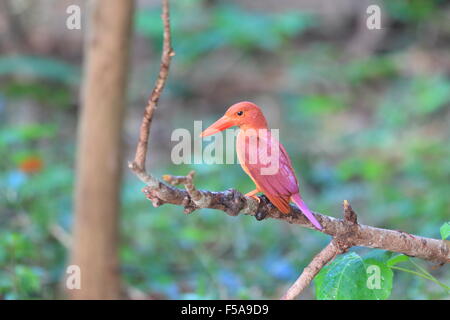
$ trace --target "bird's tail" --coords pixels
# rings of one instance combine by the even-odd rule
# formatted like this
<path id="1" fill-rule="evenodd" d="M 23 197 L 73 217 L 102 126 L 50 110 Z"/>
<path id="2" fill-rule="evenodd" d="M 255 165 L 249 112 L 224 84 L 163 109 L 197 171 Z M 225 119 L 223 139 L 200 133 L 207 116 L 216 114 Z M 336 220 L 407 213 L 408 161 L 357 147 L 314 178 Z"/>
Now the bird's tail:
<path id="1" fill-rule="evenodd" d="M 302 212 L 308 219 L 318 230 L 322 230 L 323 228 L 321 225 L 309 209 L 298 193 L 296 194 L 291 196 L 292 201 L 295 203 Z"/>

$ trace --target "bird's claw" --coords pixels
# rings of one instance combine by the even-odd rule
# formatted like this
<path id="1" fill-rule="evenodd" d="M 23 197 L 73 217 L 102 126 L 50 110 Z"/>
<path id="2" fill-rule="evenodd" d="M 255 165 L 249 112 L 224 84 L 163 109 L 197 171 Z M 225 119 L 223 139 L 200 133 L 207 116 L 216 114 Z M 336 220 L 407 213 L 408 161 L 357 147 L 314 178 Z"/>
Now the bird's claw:
<path id="1" fill-rule="evenodd" d="M 251 196 L 247 196 L 252 198 L 255 199 L 259 204 L 260 202 L 261 201 L 259 197 L 255 195 L 249 195 Z"/>
<path id="2" fill-rule="evenodd" d="M 258 201 L 258 203 L 260 203 L 260 199 L 256 194 L 260 191 L 256 189 L 252 191 L 245 194 L 246 197 L 250 197 Z"/>
<path id="3" fill-rule="evenodd" d="M 255 216 L 256 220 L 260 221 L 266 218 L 267 214 L 264 210 L 264 212 L 260 211 L 257 211 L 255 214 Z"/>

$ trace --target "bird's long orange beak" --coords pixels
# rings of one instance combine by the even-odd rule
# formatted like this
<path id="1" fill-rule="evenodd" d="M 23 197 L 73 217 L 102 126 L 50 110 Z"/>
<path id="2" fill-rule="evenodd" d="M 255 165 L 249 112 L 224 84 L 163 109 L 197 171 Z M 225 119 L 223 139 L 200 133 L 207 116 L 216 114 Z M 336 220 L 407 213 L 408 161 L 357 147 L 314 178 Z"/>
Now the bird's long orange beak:
<path id="1" fill-rule="evenodd" d="M 231 119 L 227 116 L 223 116 L 218 120 L 206 129 L 200 134 L 200 137 L 204 137 L 212 135 L 233 126 L 234 124 L 233 120 Z"/>

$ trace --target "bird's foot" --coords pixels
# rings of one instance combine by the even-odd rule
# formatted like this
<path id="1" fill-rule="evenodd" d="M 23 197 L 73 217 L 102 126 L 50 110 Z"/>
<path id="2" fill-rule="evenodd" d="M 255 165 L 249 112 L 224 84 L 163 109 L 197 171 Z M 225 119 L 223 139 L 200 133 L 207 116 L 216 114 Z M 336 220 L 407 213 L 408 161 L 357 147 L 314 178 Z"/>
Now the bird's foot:
<path id="1" fill-rule="evenodd" d="M 261 202 L 259 201 L 261 201 L 259 197 L 255 195 L 251 195 L 253 196 L 248 196 L 254 199 L 259 203 Z"/>
<path id="2" fill-rule="evenodd" d="M 256 194 L 260 192 L 258 189 L 256 189 L 252 191 L 245 194 L 246 197 L 250 197 L 254 199 L 258 202 L 258 208 L 261 201 L 261 200 Z M 256 220 L 260 221 L 264 219 L 267 215 L 267 213 L 265 212 L 257 211 L 255 214 L 255 216 Z"/>
<path id="3" fill-rule="evenodd" d="M 256 194 L 260 191 L 256 189 L 252 191 L 245 194 L 246 197 L 250 197 L 258 201 L 258 203 L 260 203 L 260 199 Z"/>
<path id="4" fill-rule="evenodd" d="M 255 214 L 255 216 L 256 220 L 260 221 L 266 218 L 267 216 L 267 212 L 257 211 Z"/>

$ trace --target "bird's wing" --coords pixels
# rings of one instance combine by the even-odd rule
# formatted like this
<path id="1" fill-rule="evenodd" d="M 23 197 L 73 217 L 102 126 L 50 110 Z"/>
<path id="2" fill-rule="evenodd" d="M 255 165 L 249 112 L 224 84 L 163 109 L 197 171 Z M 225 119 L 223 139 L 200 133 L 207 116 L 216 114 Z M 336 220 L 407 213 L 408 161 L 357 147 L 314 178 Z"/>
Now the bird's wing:
<path id="1" fill-rule="evenodd" d="M 284 213 L 290 212 L 290 208 L 289 204 L 291 195 L 298 193 L 298 183 L 288 155 L 284 147 L 270 134 L 263 135 L 258 135 L 257 140 L 258 142 L 256 148 L 253 141 L 247 137 L 241 139 L 240 148 L 238 148 L 239 159 L 244 170 L 252 179 L 260 191 L 264 193 L 277 208 Z M 251 157 L 251 153 L 255 153 L 255 149 L 258 157 Z M 241 142 L 245 141 L 245 145 Z"/>

